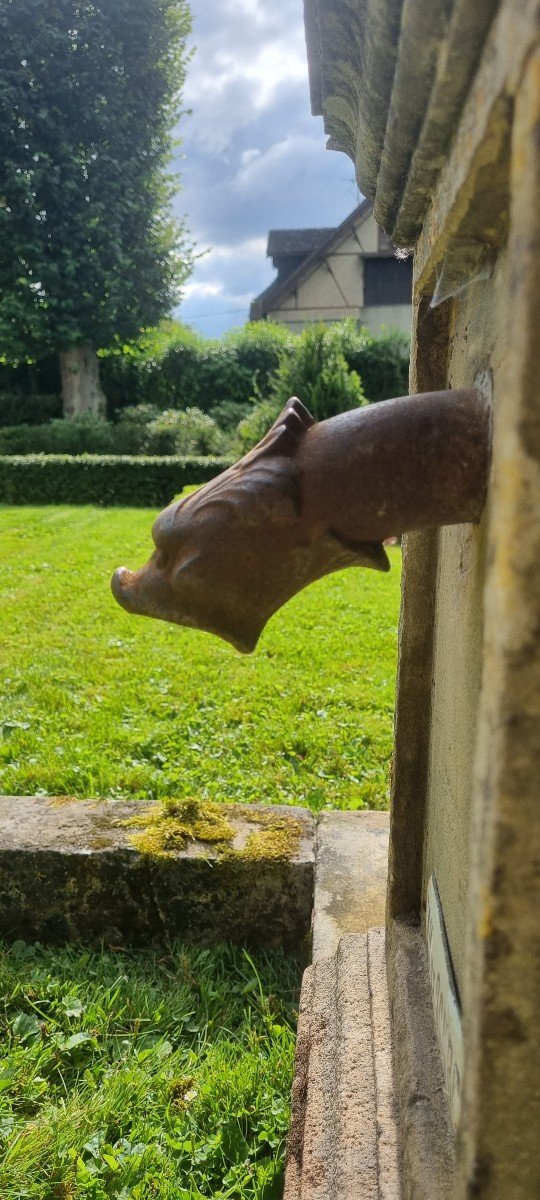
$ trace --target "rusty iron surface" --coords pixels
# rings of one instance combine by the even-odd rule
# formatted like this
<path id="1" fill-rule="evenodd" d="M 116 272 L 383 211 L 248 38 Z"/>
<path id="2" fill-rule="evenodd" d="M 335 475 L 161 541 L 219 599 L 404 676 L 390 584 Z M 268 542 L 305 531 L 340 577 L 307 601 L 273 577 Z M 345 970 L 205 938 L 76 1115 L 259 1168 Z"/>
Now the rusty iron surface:
<path id="1" fill-rule="evenodd" d="M 116 599 L 127 611 L 205 630 L 223 638 L 244 653 L 252 652 L 269 617 L 298 591 L 325 574 L 354 565 L 387 571 L 390 565 L 382 541 L 410 530 L 479 520 L 484 503 L 489 465 L 490 421 L 489 404 L 477 389 L 467 389 L 409 396 L 350 411 L 317 424 L 299 399 L 292 398 L 262 441 L 236 464 L 196 492 L 169 505 L 157 518 L 151 531 L 156 549 L 146 565 L 134 573 L 122 567 L 115 572 L 111 586 Z"/>

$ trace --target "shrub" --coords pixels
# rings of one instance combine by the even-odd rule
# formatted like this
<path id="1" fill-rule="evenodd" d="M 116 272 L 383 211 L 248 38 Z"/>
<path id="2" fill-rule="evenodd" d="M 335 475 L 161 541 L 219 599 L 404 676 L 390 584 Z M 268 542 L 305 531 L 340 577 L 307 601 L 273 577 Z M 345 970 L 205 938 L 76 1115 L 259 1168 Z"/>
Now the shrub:
<path id="1" fill-rule="evenodd" d="M 294 343 L 297 336 L 287 326 L 268 322 L 254 322 L 224 335 L 223 342 L 233 347 L 238 359 L 249 372 L 259 391 L 264 393 L 268 388 L 272 376 L 279 365 L 283 351 Z"/>
<path id="2" fill-rule="evenodd" d="M 356 370 L 360 376 L 364 392 L 370 402 L 377 402 L 390 398 L 408 394 L 409 361 L 410 353 L 409 340 L 405 334 L 395 330 L 373 339 L 364 329 L 356 343 L 350 342 L 343 347 L 344 356 L 350 369 Z"/>
<path id="3" fill-rule="evenodd" d="M 100 369 L 103 388 L 108 399 L 107 413 L 110 419 L 125 408 L 150 405 L 159 410 L 197 408 L 211 416 L 222 430 L 229 431 L 248 413 L 256 396 L 269 397 L 274 377 L 284 356 L 292 355 L 304 335 L 294 334 L 284 326 L 263 322 L 249 324 L 219 340 L 207 340 L 176 322 L 165 322 L 158 329 L 145 332 L 138 345 L 128 345 L 100 355 Z M 395 330 L 375 339 L 365 330 L 358 330 L 353 320 L 326 326 L 326 344 L 360 376 L 364 393 L 371 402 L 406 393 L 408 389 L 408 339 Z M 25 423 L 39 424 L 61 415 L 60 383 L 57 363 L 46 358 L 37 362 L 10 366 L 0 363 L 0 426 Z"/>
<path id="4" fill-rule="evenodd" d="M 184 411 L 168 410 L 158 415 L 148 427 L 150 453 L 195 455 L 218 454 L 223 450 L 227 442 L 226 436 L 221 432 L 213 419 L 196 408 L 189 408 Z"/>
<path id="5" fill-rule="evenodd" d="M 322 420 L 365 403 L 361 382 L 356 371 L 350 371 L 342 350 L 343 334 L 348 335 L 348 329 L 316 324 L 306 327 L 290 348 L 286 347 L 272 382 L 270 398 L 274 404 L 277 415 L 290 396 L 298 396 L 317 420 Z"/>
<path id="6" fill-rule="evenodd" d="M 202 455 L 226 453 L 231 439 L 221 431 L 213 419 L 197 409 L 160 411 L 155 405 L 140 405 L 123 410 L 116 424 L 86 416 L 71 420 L 55 420 L 40 426 L 21 425 L 0 429 L 0 453 L 5 455 L 38 453 L 79 455 L 85 453 L 95 454 L 162 455 Z"/>
<path id="7" fill-rule="evenodd" d="M 8 504 L 32 505 L 47 504 L 92 504 L 143 507 L 163 507 L 188 484 L 203 484 L 231 465 L 231 460 L 214 457 L 144 457 L 41 455 L 0 456 L 0 502 Z"/>
<path id="8" fill-rule="evenodd" d="M 53 418 L 62 417 L 62 402 L 60 394 L 50 393 L 42 393 L 6 390 L 8 391 L 0 391 L 0 427 L 14 426 L 22 424 L 29 425 L 38 425 Z M 0 368 L 0 373 L 5 368 Z"/>
<path id="9" fill-rule="evenodd" d="M 221 430 L 229 434 L 233 434 L 241 420 L 249 414 L 253 408 L 253 403 L 247 402 L 244 403 L 224 400 L 209 410 L 209 414 Z"/>
<path id="10" fill-rule="evenodd" d="M 150 454 L 150 442 L 149 427 L 151 423 L 160 413 L 158 406 L 147 404 L 141 404 L 136 406 L 125 408 L 119 415 L 118 423 L 113 427 L 115 431 L 116 453 L 131 454 Z"/>
<path id="11" fill-rule="evenodd" d="M 264 390 L 278 364 L 281 350 L 294 336 L 285 327 L 262 323 L 249 325 L 218 340 L 206 339 L 173 321 L 155 331 L 149 331 L 137 346 L 123 347 L 100 356 L 100 369 L 103 388 L 108 399 L 108 415 L 127 406 L 152 403 L 161 409 L 197 407 L 206 414 L 223 402 L 238 405 L 248 405 L 256 379 Z"/>
<path id="12" fill-rule="evenodd" d="M 78 455 L 82 453 L 109 454 L 117 452 L 117 443 L 115 427 L 110 424 L 88 414 L 72 420 L 56 419 L 42 425 L 19 425 L 0 429 L 0 454 L 20 455 L 37 453 Z"/>

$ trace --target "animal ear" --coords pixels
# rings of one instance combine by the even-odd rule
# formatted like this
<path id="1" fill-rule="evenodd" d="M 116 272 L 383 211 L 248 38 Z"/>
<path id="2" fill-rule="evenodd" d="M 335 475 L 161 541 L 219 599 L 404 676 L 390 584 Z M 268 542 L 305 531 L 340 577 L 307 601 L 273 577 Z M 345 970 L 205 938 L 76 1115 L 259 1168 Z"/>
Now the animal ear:
<path id="1" fill-rule="evenodd" d="M 262 440 L 241 460 L 241 464 L 251 462 L 258 458 L 270 455 L 292 456 L 300 440 L 315 422 L 313 416 L 297 397 L 292 397 L 287 403 Z"/>
<path id="2" fill-rule="evenodd" d="M 315 423 L 313 416 L 297 397 L 291 397 L 269 431 L 269 433 L 282 432 L 287 432 L 298 439 Z"/>

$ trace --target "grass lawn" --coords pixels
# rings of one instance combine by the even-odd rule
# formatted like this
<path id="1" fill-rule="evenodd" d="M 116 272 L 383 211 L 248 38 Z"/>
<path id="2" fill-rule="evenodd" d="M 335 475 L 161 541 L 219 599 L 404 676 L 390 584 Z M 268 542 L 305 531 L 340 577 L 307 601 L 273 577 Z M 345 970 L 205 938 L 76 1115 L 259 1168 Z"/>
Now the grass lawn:
<path id="1" fill-rule="evenodd" d="M 278 953 L 257 956 L 256 963 L 241 950 L 222 947 L 204 951 L 172 946 L 155 954 L 95 953 L 72 948 L 54 952 L 20 943 L 0 949 L 0 1193 L 2 1200 L 226 1200 L 278 1200 L 282 1189 L 282 1161 L 287 1124 L 294 1041 L 293 1026 L 298 964 Z"/>
<path id="2" fill-rule="evenodd" d="M 399 550 L 390 550 L 393 569 L 389 574 L 353 569 L 328 577 L 297 596 L 271 620 L 253 656 L 245 657 L 209 635 L 126 614 L 116 605 L 109 591 L 109 578 L 116 565 L 140 566 L 149 556 L 152 513 L 142 510 L 47 507 L 0 509 L 0 662 L 0 789 L 3 793 L 145 798 L 180 797 L 309 805 L 314 811 L 328 805 L 343 808 L 386 807 L 391 749 L 399 582 Z"/>
<path id="3" fill-rule="evenodd" d="M 386 806 L 392 731 L 400 555 L 391 550 L 393 570 L 389 575 L 351 569 L 314 584 L 273 618 L 253 656 L 247 658 L 207 635 L 127 615 L 111 599 L 108 580 L 116 565 L 141 565 L 149 555 L 152 513 L 139 510 L 50 507 L 0 510 L 0 662 L 0 791 L 7 793 L 136 798 L 186 797 L 353 808 Z M 281 1196 L 283 1155 L 292 1069 L 298 964 L 280 954 L 258 955 L 256 963 L 240 950 L 225 947 L 201 951 L 177 946 L 146 954 L 45 949 L 17 943 L 0 949 L 0 1194 L 3 1200 L 272 1200 Z"/>

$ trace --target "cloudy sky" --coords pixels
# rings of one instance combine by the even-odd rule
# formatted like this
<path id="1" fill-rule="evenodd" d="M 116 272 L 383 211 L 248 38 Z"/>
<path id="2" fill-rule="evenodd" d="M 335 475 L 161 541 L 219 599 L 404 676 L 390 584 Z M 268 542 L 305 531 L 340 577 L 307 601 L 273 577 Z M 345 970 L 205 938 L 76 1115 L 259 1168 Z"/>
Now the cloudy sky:
<path id="1" fill-rule="evenodd" d="M 352 164 L 346 156 L 326 150 L 322 119 L 311 116 L 302 10 L 302 0 L 191 0 L 195 54 L 190 65 L 183 101 L 193 114 L 181 120 L 182 190 L 176 202 L 177 211 L 186 215 L 198 251 L 206 250 L 186 287 L 179 317 L 210 337 L 246 321 L 250 300 L 276 275 L 265 253 L 269 228 L 337 225 L 359 201 Z"/>

